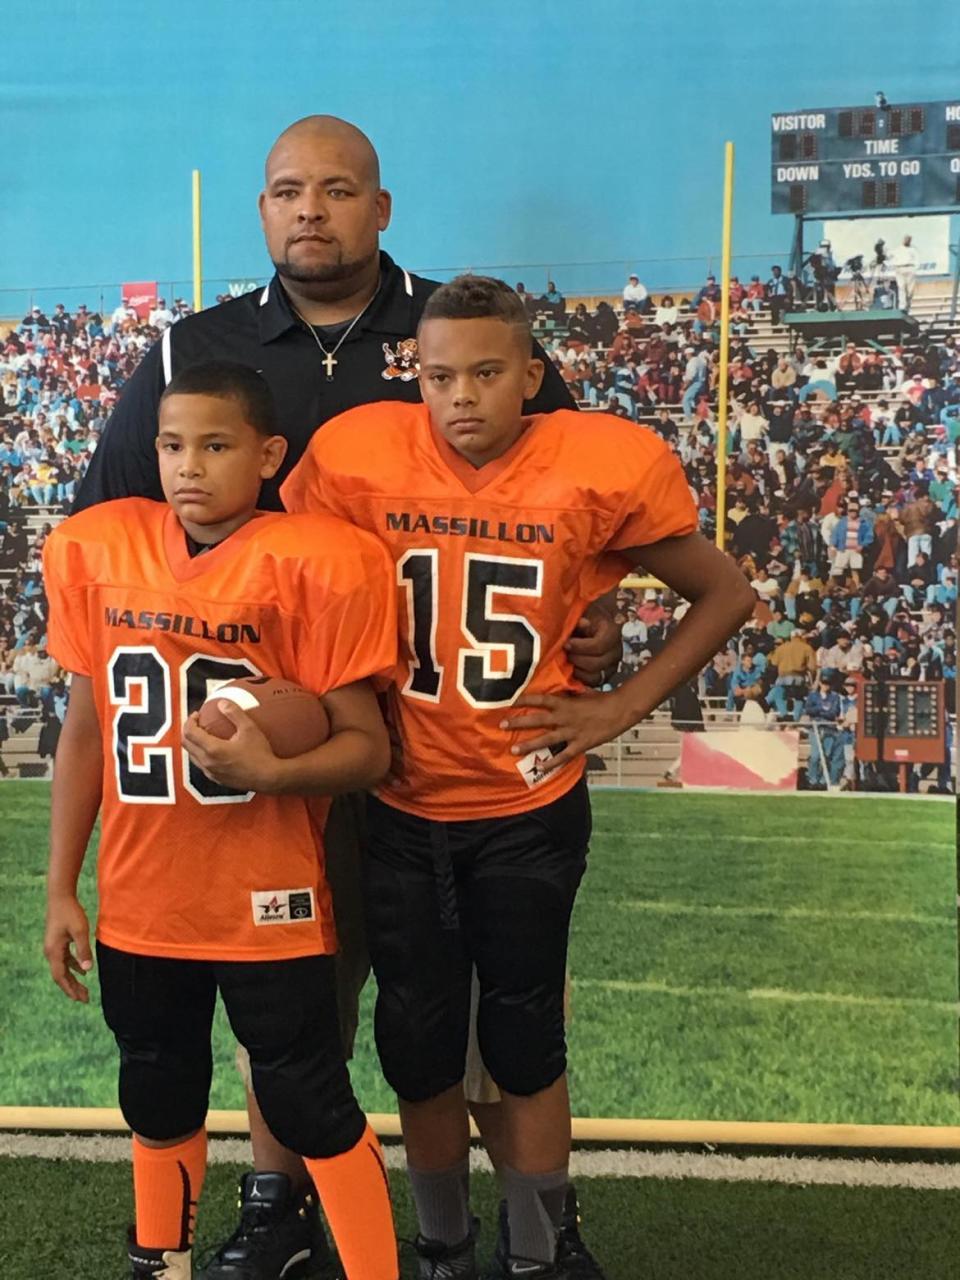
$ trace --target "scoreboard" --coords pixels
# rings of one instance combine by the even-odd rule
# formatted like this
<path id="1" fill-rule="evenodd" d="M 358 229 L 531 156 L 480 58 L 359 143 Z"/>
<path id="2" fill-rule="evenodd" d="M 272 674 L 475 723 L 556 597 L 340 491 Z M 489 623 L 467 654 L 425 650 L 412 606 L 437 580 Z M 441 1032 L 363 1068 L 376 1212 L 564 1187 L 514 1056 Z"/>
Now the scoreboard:
<path id="1" fill-rule="evenodd" d="M 946 706 L 944 681 L 917 681 L 894 679 L 885 682 L 883 687 L 872 681 L 859 681 L 862 699 L 856 738 L 856 758 L 862 761 L 878 761 L 881 752 L 886 763 L 943 763 L 946 758 L 945 726 Z"/>
<path id="2" fill-rule="evenodd" d="M 960 207 L 960 102 L 946 102 L 807 110 L 772 115 L 772 213 L 811 214 Z"/>

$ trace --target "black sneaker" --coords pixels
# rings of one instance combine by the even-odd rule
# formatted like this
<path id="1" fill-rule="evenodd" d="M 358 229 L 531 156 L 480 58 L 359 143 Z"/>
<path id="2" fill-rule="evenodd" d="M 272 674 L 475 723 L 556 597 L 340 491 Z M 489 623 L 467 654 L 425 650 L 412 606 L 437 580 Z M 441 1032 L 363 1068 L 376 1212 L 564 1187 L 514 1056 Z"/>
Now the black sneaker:
<path id="1" fill-rule="evenodd" d="M 293 1192 L 286 1174 L 256 1172 L 243 1175 L 240 1187 L 240 1222 L 236 1230 L 210 1257 L 201 1273 L 204 1280 L 289 1280 L 316 1274 L 319 1268 L 333 1262 L 319 1217 L 317 1198 L 312 1188 L 306 1192 Z"/>
<path id="2" fill-rule="evenodd" d="M 582 1240 L 579 1229 L 581 1219 L 578 1200 L 574 1186 L 570 1184 L 567 1190 L 560 1230 L 556 1257 L 558 1263 L 576 1263 L 578 1269 L 572 1273 L 586 1280 L 606 1280 L 599 1265 Z"/>
<path id="3" fill-rule="evenodd" d="M 473 1227 L 467 1238 L 458 1245 L 450 1246 L 418 1235 L 412 1244 L 418 1258 L 418 1280 L 480 1280 L 476 1262 L 476 1241 L 480 1220 L 474 1219 Z"/>
<path id="4" fill-rule="evenodd" d="M 506 1201 L 500 1202 L 498 1239 L 491 1268 L 485 1276 L 485 1280 L 606 1280 L 602 1272 L 579 1237 L 575 1193 L 573 1197 L 573 1223 L 568 1222 L 571 1197 L 569 1190 L 556 1255 L 552 1263 L 524 1258 L 510 1253 L 508 1214 Z M 579 1252 L 572 1252 L 563 1245 L 564 1232 L 572 1225 L 573 1237 L 579 1246 Z"/>
<path id="5" fill-rule="evenodd" d="M 177 1251 L 144 1248 L 138 1245 L 133 1231 L 128 1232 L 128 1257 L 131 1265 L 130 1280 L 191 1280 L 191 1250 Z"/>

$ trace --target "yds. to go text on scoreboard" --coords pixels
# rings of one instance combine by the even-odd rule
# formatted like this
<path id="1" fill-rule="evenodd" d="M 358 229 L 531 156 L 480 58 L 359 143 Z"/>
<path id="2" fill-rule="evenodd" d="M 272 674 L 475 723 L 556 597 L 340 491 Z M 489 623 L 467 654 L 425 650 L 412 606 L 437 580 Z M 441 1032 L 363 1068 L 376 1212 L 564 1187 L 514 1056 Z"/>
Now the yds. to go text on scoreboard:
<path id="1" fill-rule="evenodd" d="M 810 214 L 895 209 L 949 208 L 960 205 L 960 102 L 913 104 L 889 104 L 808 110 L 772 115 L 772 213 Z"/>

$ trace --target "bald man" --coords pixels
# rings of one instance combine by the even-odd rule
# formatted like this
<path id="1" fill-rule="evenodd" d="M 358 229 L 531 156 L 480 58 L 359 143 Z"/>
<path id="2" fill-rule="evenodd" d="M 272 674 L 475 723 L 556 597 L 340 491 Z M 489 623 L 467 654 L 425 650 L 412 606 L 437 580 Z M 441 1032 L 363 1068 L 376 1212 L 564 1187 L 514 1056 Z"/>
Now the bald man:
<path id="1" fill-rule="evenodd" d="M 367 137 L 354 124 L 319 114 L 296 122 L 281 134 L 269 152 L 258 210 L 275 275 L 265 288 L 178 321 L 151 347 L 123 390 L 78 492 L 74 510 L 119 497 L 138 496 L 163 500 L 155 446 L 159 398 L 173 376 L 195 362 L 214 359 L 238 360 L 260 371 L 272 389 L 289 447 L 283 468 L 262 489 L 260 506 L 280 510 L 279 485 L 300 457 L 314 431 L 341 412 L 380 399 L 418 402 L 416 330 L 425 302 L 439 284 L 406 272 L 380 249 L 380 236 L 389 226 L 393 201 L 381 184 L 378 155 Z M 241 1225 L 204 1272 L 208 1280 L 276 1280 L 304 1260 L 319 1261 L 327 1252 L 303 1162 L 274 1141 L 249 1093 L 255 1171 L 243 1179 Z M 341 1019 L 348 1054 L 356 1031 L 358 996 L 369 971 L 363 934 L 358 873 L 362 797 L 335 800 L 325 835 L 328 875 L 332 885 L 341 951 L 339 962 Z M 578 675 L 595 684 L 604 668 L 618 664 L 620 634 L 603 609 L 595 610 L 569 644 Z M 558 371 L 538 345 L 533 353 L 546 366 L 542 388 L 524 410 L 532 414 L 576 407 Z M 497 1106 L 474 1064 L 473 1112 L 497 1161 Z M 568 1248 L 579 1248 L 573 1203 L 568 1218 Z M 136 630 L 124 642 L 149 645 L 149 633 Z"/>
<path id="2" fill-rule="evenodd" d="M 355 126 L 331 116 L 310 116 L 284 130 L 269 153 L 258 209 L 275 275 L 267 287 L 179 321 L 149 350 L 125 387 L 79 489 L 74 511 L 111 498 L 144 496 L 162 500 L 155 446 L 159 397 L 175 372 L 201 360 L 228 359 L 250 364 L 262 372 L 274 394 L 290 449 L 277 478 L 263 486 L 262 507 L 280 510 L 279 486 L 301 455 L 313 431 L 330 418 L 361 403 L 390 399 L 418 402 L 415 332 L 425 301 L 438 285 L 401 268 L 379 249 L 380 235 L 390 223 L 392 196 L 381 187 L 378 157 L 368 138 Z M 543 387 L 527 408 L 532 414 L 574 405 L 558 371 L 538 348 L 546 370 Z"/>

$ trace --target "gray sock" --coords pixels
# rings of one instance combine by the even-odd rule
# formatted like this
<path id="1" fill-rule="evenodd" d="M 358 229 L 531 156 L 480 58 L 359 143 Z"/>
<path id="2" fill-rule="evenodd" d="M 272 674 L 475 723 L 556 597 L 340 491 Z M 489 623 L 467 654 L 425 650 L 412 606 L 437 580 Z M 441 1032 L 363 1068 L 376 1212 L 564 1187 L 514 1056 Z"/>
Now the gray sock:
<path id="1" fill-rule="evenodd" d="M 510 1239 L 510 1257 L 550 1263 L 554 1262 L 569 1178 L 568 1167 L 549 1173 L 539 1174 L 523 1174 L 505 1165 L 502 1170 L 502 1178 L 507 1204 Z"/>
<path id="2" fill-rule="evenodd" d="M 407 1169 L 417 1213 L 420 1231 L 424 1238 L 451 1246 L 460 1244 L 469 1235 L 472 1225 L 469 1207 L 469 1157 L 446 1170 L 430 1172 L 416 1170 L 408 1162 Z"/>

